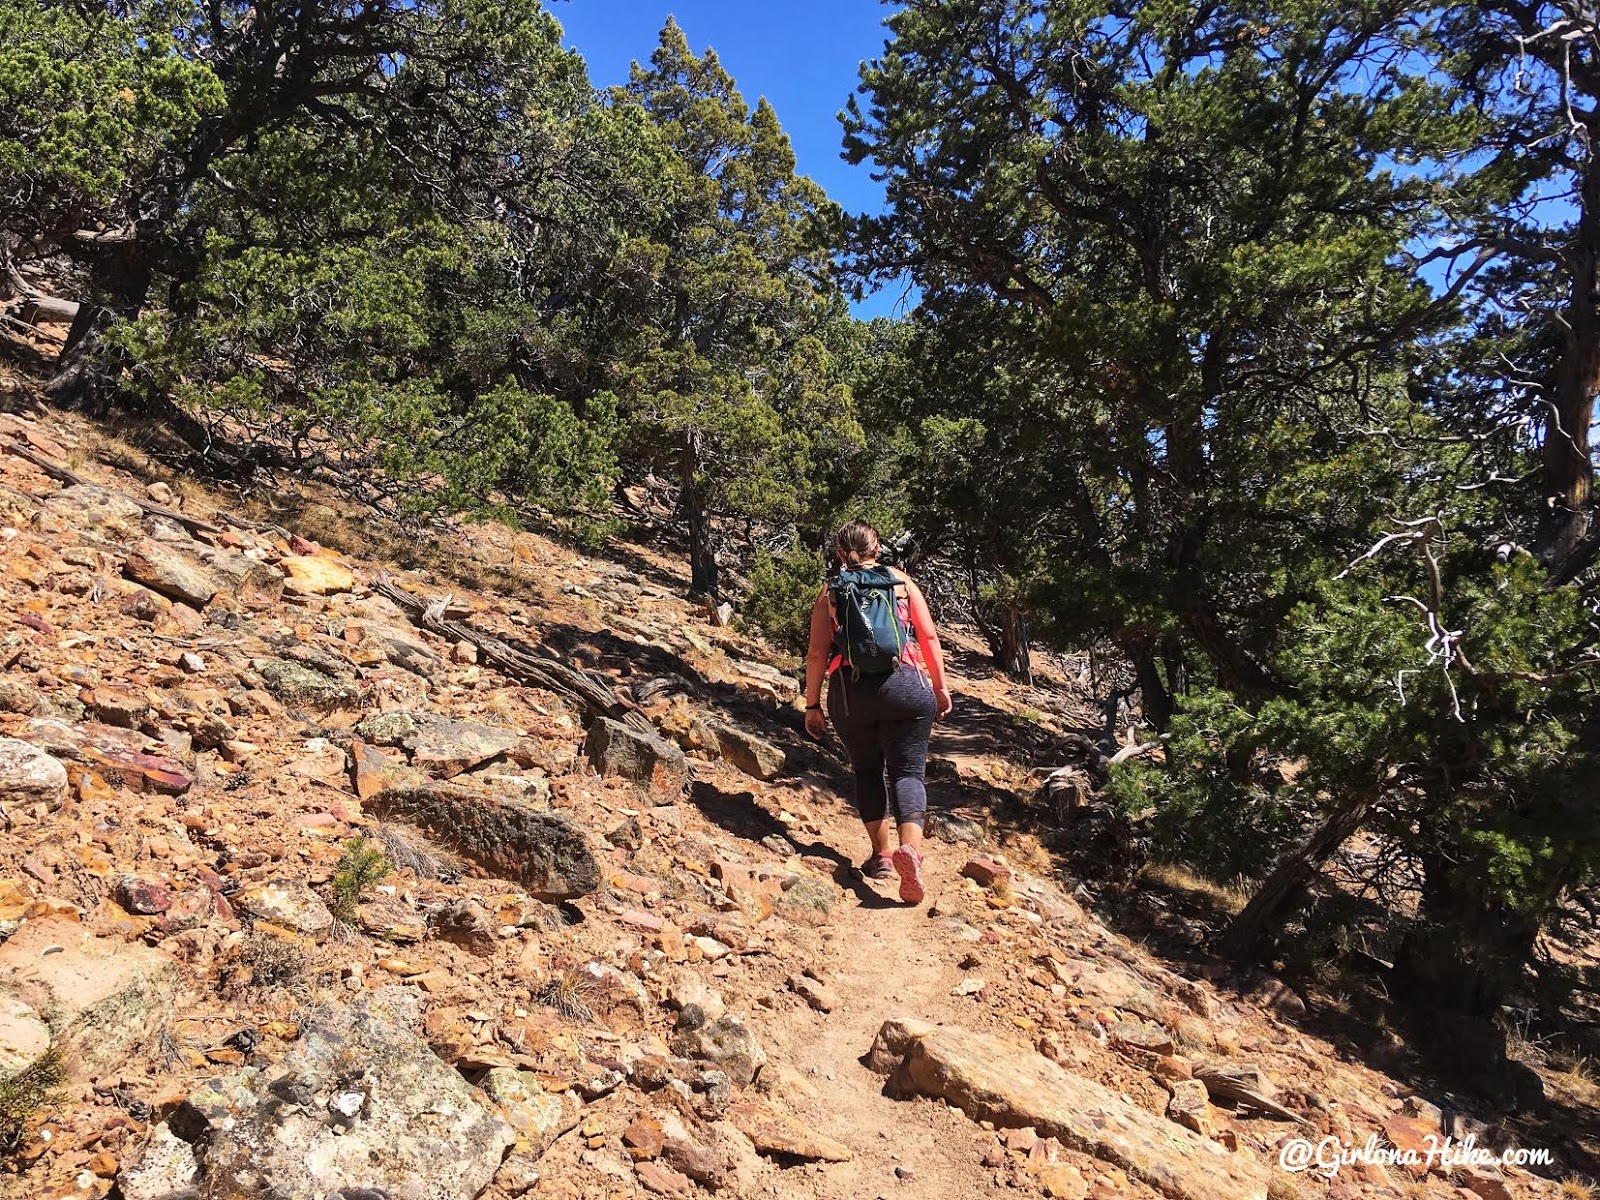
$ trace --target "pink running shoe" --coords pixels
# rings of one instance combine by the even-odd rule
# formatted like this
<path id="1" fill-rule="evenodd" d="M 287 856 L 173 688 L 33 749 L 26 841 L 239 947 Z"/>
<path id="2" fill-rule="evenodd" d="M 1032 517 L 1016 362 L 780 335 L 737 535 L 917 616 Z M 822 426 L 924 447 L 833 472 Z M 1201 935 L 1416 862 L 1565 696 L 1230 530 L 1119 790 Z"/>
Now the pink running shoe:
<path id="1" fill-rule="evenodd" d="M 915 848 L 903 845 L 896 850 L 890 859 L 901 879 L 899 895 L 902 902 L 913 905 L 920 904 L 924 898 L 925 892 L 921 871 L 922 857 Z"/>

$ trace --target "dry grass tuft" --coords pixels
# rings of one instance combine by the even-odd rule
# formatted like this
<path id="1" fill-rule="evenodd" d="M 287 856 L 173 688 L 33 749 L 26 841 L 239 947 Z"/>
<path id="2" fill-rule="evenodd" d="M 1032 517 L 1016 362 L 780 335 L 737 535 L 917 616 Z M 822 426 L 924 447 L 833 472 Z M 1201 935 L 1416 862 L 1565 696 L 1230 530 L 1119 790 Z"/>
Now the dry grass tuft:
<path id="1" fill-rule="evenodd" d="M 373 834 L 394 870 L 410 870 L 416 878 L 453 882 L 462 876 L 461 862 L 450 854 L 434 846 L 419 833 L 405 826 L 385 823 L 378 826 Z"/>
<path id="2" fill-rule="evenodd" d="M 579 968 L 568 968 L 551 977 L 535 994 L 536 1000 L 553 1008 L 569 1019 L 586 1023 L 595 1020 L 595 1012 L 590 1002 L 594 997 L 597 983 L 591 975 Z"/>
<path id="3" fill-rule="evenodd" d="M 1153 863 L 1145 865 L 1140 874 L 1140 881 L 1144 884 L 1200 898 L 1216 909 L 1235 915 L 1245 907 L 1250 897 L 1250 892 L 1243 882 L 1237 880 L 1229 884 L 1218 883 L 1180 865 L 1171 863 Z"/>
<path id="4" fill-rule="evenodd" d="M 16 1152 L 31 1122 L 41 1110 L 55 1101 L 66 1076 L 62 1053 L 58 1046 L 51 1045 L 40 1058 L 9 1079 L 0 1082 L 0 1157 L 7 1157 Z"/>

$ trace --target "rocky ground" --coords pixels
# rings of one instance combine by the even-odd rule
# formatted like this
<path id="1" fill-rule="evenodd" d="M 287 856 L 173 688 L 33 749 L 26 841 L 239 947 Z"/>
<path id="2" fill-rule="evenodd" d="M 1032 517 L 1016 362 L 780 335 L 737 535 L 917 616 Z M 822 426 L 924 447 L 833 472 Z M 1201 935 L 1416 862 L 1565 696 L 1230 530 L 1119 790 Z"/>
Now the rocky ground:
<path id="1" fill-rule="evenodd" d="M 965 712 L 935 737 L 941 767 L 928 903 L 913 909 L 851 869 L 864 850 L 832 752 L 803 740 L 794 679 L 763 646 L 685 603 L 673 563 L 638 547 L 596 559 L 495 525 L 461 529 L 436 558 L 452 570 L 402 572 L 233 515 L 226 501 L 108 465 L 92 428 L 57 417 L 0 416 L 0 438 L 79 473 L 72 485 L 16 453 L 0 453 L 0 1064 L 1 1194 L 32 1198 L 445 1200 L 656 1195 L 963 1198 L 1000 1189 L 1076 1200 L 1586 1196 L 1516 1169 L 1433 1171 L 1351 1164 L 1331 1179 L 1280 1170 L 1279 1147 L 1292 1137 L 1419 1147 L 1431 1133 L 1504 1135 L 1298 1028 L 1293 996 L 1182 975 L 1103 925 L 1027 836 L 997 830 L 985 803 L 1029 766 L 995 681 L 955 679 Z"/>

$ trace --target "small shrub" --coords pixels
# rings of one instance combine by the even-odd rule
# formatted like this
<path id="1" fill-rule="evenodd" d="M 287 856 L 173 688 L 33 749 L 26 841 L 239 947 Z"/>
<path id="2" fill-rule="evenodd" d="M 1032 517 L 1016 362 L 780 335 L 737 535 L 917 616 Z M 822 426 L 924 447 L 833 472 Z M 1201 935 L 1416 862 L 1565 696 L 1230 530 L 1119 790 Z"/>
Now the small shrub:
<path id="1" fill-rule="evenodd" d="M 750 588 L 741 605 L 740 620 L 742 625 L 755 629 L 776 646 L 796 654 L 805 654 L 809 635 L 811 609 L 826 572 L 820 553 L 805 549 L 794 549 L 776 557 L 764 550 L 758 551 L 748 573 Z"/>
<path id="2" fill-rule="evenodd" d="M 238 949 L 238 961 L 247 973 L 244 982 L 249 988 L 264 990 L 279 988 L 294 991 L 301 989 L 310 971 L 304 948 L 279 935 L 254 930 L 246 935 Z"/>
<path id="3" fill-rule="evenodd" d="M 461 863 L 451 855 L 435 847 L 420 834 L 403 826 L 383 824 L 375 832 L 375 839 L 382 847 L 392 868 L 398 870 L 410 870 L 417 878 L 453 882 L 460 878 L 462 871 Z"/>
<path id="4" fill-rule="evenodd" d="M 0 1155 L 10 1156 L 18 1149 L 29 1123 L 43 1108 L 52 1103 L 65 1079 L 63 1057 L 59 1048 L 52 1044 L 38 1060 L 10 1079 L 0 1082 Z"/>
<path id="5" fill-rule="evenodd" d="M 555 1009 L 568 1019 L 584 1022 L 592 1021 L 596 1015 L 589 1001 L 594 997 L 595 981 L 588 973 L 579 968 L 568 968 L 551 977 L 541 988 L 535 996 L 538 1001 Z"/>
<path id="6" fill-rule="evenodd" d="M 331 900 L 330 908 L 336 920 L 349 924 L 355 920 L 357 909 L 366 891 L 379 883 L 391 870 L 390 864 L 381 851 L 368 843 L 365 838 L 357 837 L 346 843 L 330 886 Z"/>

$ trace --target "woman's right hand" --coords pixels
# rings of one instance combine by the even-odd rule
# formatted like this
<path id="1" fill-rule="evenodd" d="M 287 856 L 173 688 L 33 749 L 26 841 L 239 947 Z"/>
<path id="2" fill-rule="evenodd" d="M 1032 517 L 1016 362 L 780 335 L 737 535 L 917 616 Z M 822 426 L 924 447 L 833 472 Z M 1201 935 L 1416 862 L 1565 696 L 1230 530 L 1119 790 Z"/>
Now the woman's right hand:
<path id="1" fill-rule="evenodd" d="M 808 709 L 805 716 L 805 727 L 809 736 L 816 740 L 820 741 L 825 734 L 827 723 L 825 713 L 820 709 Z"/>
<path id="2" fill-rule="evenodd" d="M 953 700 L 948 688 L 940 688 L 935 690 L 936 712 L 936 720 L 942 720 L 949 715 L 953 708 Z"/>

